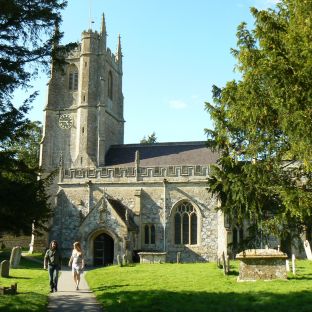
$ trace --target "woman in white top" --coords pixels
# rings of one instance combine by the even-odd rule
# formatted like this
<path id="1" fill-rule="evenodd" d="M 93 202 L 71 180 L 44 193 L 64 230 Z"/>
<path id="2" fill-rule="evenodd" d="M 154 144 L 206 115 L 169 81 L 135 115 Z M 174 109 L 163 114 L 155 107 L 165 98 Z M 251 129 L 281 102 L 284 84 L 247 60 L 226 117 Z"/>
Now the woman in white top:
<path id="1" fill-rule="evenodd" d="M 80 274 L 82 273 L 84 266 L 84 259 L 82 250 L 81 245 L 79 242 L 75 242 L 73 245 L 74 249 L 73 249 L 71 257 L 69 261 L 69 266 L 72 266 L 72 271 L 74 279 L 76 286 L 76 290 L 80 289 L 79 288 L 80 278 Z"/>

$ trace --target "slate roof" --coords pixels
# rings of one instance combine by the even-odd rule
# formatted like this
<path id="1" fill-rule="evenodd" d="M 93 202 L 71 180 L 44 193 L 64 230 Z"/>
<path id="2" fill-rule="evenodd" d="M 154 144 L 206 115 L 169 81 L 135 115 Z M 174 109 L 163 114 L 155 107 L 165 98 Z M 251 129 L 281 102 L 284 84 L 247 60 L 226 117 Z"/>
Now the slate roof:
<path id="1" fill-rule="evenodd" d="M 206 147 L 206 142 L 202 141 L 196 141 L 194 142 L 174 142 L 166 143 L 144 144 L 135 144 L 113 145 L 106 154 L 105 162 L 105 166 L 127 167 L 131 167 L 135 165 L 135 157 L 136 151 L 139 151 L 140 159 L 140 166 L 144 167 L 153 166 L 186 165 L 206 165 L 216 163 L 219 154 L 213 152 Z"/>

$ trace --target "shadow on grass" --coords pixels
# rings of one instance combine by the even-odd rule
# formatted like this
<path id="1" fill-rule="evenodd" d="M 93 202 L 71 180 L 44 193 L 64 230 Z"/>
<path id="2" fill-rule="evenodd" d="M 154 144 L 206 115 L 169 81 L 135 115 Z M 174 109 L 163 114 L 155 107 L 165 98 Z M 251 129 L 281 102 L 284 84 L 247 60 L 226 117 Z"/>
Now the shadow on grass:
<path id="1" fill-rule="evenodd" d="M 21 293 L 16 294 L 18 295 L 6 295 L 0 296 L 0 312 L 18 312 L 16 311 L 26 312 L 30 311 L 35 312 L 41 312 L 46 311 L 47 301 L 47 296 L 33 292 L 29 292 Z"/>
<path id="2" fill-rule="evenodd" d="M 255 312 L 272 311 L 276 312 L 283 311 L 295 311 L 312 312 L 311 292 L 307 291 L 298 292 L 285 295 L 266 292 L 240 293 L 229 292 L 225 293 L 212 292 L 178 292 L 158 291 L 154 290 L 150 291 L 141 291 L 131 292 L 127 291 L 111 292 L 108 290 L 104 293 L 97 296 L 98 301 L 102 303 L 105 311 L 124 312 L 138 312 L 143 311 L 156 312 L 175 312 L 194 311 L 233 312 L 250 311 Z M 94 289 L 101 291 L 102 289 Z"/>

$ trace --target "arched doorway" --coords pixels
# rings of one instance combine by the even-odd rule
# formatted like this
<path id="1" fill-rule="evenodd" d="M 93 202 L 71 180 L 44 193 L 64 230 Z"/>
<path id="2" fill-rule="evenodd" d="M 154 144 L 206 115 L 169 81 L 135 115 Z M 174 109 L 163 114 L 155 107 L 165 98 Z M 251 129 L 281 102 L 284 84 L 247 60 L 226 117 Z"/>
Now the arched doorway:
<path id="1" fill-rule="evenodd" d="M 105 233 L 103 233 L 94 238 L 94 266 L 104 266 L 108 265 L 113 264 L 114 252 L 114 242 L 112 238 L 112 237 Z"/>

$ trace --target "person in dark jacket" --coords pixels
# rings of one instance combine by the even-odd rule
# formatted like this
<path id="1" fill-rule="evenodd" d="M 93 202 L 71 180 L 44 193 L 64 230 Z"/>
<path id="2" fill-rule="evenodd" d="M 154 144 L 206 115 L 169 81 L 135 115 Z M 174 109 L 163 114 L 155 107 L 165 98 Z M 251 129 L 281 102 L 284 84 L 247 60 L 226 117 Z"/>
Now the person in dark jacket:
<path id="1" fill-rule="evenodd" d="M 49 275 L 50 288 L 51 288 L 50 292 L 57 291 L 58 275 L 59 271 L 61 268 L 61 255 L 59 250 L 58 249 L 58 244 L 56 240 L 52 240 L 49 248 L 46 252 L 44 259 L 44 269 L 48 269 Z"/>

